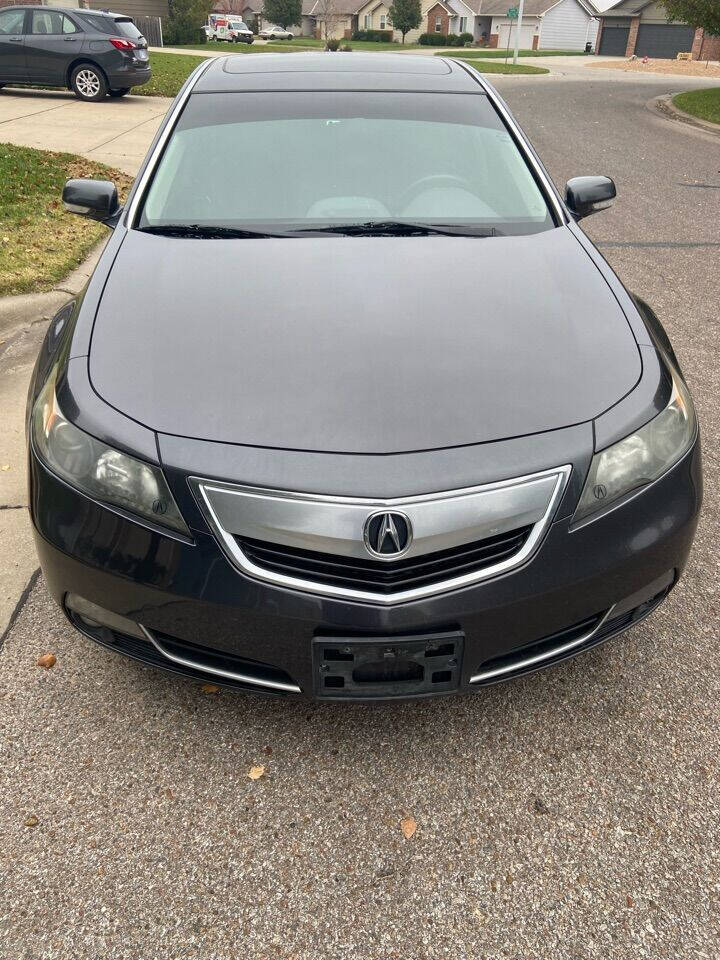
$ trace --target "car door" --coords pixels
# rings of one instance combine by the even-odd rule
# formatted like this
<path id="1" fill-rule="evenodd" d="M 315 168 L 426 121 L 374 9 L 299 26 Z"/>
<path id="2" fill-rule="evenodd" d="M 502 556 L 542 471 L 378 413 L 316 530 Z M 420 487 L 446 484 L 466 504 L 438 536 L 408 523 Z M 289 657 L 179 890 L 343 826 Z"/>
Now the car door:
<path id="1" fill-rule="evenodd" d="M 82 46 L 83 34 L 73 20 L 57 8 L 32 9 L 29 28 L 25 38 L 25 49 L 28 77 L 31 82 L 65 85 L 67 68 Z"/>
<path id="2" fill-rule="evenodd" d="M 27 11 L 20 9 L 12 9 L 10 10 L 0 10 L 0 82 L 23 82 L 27 77 L 25 50 L 24 21 Z"/>

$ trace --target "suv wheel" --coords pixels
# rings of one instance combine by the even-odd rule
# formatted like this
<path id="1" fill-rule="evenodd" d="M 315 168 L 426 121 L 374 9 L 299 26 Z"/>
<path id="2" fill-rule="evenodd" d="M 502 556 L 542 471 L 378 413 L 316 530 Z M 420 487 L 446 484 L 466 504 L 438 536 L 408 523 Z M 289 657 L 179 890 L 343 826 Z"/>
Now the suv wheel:
<path id="1" fill-rule="evenodd" d="M 131 88 L 118 88 L 114 89 L 109 89 L 109 96 L 112 98 L 117 98 L 122 97 L 128 94 Z"/>
<path id="2" fill-rule="evenodd" d="M 108 84 L 102 72 L 94 65 L 88 63 L 80 65 L 73 70 L 70 82 L 71 89 L 79 99 L 87 101 L 98 101 L 103 99 L 108 91 Z"/>

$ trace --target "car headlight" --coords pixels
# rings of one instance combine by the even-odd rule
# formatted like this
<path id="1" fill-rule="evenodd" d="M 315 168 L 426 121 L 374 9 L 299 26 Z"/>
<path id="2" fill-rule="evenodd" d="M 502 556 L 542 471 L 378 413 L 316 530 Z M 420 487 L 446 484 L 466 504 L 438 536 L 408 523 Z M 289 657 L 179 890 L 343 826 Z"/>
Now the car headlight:
<path id="1" fill-rule="evenodd" d="M 159 524 L 189 535 L 189 531 L 176 504 L 161 469 L 112 448 L 83 432 L 63 416 L 56 397 L 56 371 L 53 371 L 35 402 L 32 417 L 32 437 L 36 451 L 49 468 L 70 484 L 97 500 L 112 504 Z"/>
<path id="2" fill-rule="evenodd" d="M 663 474 L 686 453 L 694 441 L 697 425 L 693 403 L 687 388 L 679 376 L 672 373 L 673 391 L 667 407 L 639 430 L 595 455 L 575 514 L 575 521 L 606 507 L 634 490 L 652 482 Z"/>

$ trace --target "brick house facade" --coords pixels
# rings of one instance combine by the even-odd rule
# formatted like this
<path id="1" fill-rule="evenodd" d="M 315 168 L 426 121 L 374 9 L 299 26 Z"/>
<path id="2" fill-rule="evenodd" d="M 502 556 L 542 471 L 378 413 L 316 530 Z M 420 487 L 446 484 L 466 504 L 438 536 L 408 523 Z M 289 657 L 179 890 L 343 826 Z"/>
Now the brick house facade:
<path id="1" fill-rule="evenodd" d="M 696 30 L 692 51 L 693 59 L 700 60 L 720 60 L 720 36 L 714 36 L 706 33 L 701 27 Z"/>
<path id="2" fill-rule="evenodd" d="M 441 3 L 437 3 L 427 11 L 427 33 L 438 33 L 446 35 L 450 34 L 450 14 L 448 8 Z M 440 29 L 436 29 L 438 20 L 440 23 Z"/>

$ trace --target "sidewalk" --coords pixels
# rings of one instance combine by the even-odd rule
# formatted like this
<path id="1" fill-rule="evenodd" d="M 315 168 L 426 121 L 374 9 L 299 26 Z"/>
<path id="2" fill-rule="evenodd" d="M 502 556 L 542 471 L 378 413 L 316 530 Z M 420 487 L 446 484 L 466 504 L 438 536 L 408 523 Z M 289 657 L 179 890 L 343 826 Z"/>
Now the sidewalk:
<path id="1" fill-rule="evenodd" d="M 0 299 L 0 448 L 0 543 L 2 547 L 2 561 L 0 565 L 0 639 L 7 628 L 18 600 L 38 565 L 27 514 L 24 419 L 28 384 L 38 351 L 49 321 L 61 306 L 82 290 L 94 268 L 105 243 L 101 243 L 81 265 L 51 291 Z"/>

